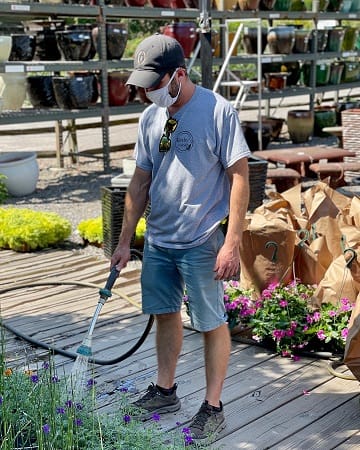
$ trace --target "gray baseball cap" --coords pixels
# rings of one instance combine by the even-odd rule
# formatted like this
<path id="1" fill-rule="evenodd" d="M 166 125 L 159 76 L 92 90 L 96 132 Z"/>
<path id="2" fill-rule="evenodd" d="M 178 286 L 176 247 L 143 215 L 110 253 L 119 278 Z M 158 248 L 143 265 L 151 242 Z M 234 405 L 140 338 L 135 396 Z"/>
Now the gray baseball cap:
<path id="1" fill-rule="evenodd" d="M 169 71 L 185 65 L 185 59 L 183 49 L 179 42 L 175 39 L 165 35 L 157 33 L 143 40 L 138 46 L 135 52 L 134 59 L 134 69 L 128 79 L 126 84 L 135 85 L 144 88 L 150 88 L 156 86 Z"/>

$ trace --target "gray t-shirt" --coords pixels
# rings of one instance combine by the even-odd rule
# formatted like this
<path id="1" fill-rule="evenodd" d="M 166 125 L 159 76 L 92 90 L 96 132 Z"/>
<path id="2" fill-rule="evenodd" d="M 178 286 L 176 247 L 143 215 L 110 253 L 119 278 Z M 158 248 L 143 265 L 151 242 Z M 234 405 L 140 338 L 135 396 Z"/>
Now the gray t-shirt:
<path id="1" fill-rule="evenodd" d="M 139 133 L 135 151 L 136 165 L 142 169 L 152 173 L 152 181 L 149 194 L 150 196 L 151 210 L 147 223 L 147 239 L 153 244 L 169 248 L 188 248 L 200 245 L 207 239 L 229 212 L 229 181 L 225 170 L 243 157 L 248 157 L 250 153 L 242 131 L 237 112 L 228 101 L 221 96 L 198 85 L 191 99 L 173 116 L 178 122 L 177 129 L 169 136 L 172 142 L 171 149 L 166 153 L 159 153 L 159 144 L 168 116 L 167 109 L 152 104 L 143 113 L 139 122 Z"/>

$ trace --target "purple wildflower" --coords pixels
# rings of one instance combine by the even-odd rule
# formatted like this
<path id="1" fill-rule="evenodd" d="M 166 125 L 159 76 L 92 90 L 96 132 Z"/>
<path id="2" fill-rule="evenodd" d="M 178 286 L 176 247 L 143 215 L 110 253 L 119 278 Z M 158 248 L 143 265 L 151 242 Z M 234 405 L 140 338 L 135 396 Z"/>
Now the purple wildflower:
<path id="1" fill-rule="evenodd" d="M 347 328 L 345 328 L 341 330 L 341 337 L 344 339 L 346 339 L 348 335 L 349 329 Z"/>
<path id="2" fill-rule="evenodd" d="M 320 312 L 316 311 L 317 312 L 314 312 L 313 316 L 313 320 L 316 322 L 320 320 L 321 319 L 321 315 Z"/>
<path id="3" fill-rule="evenodd" d="M 330 310 L 328 313 L 329 317 L 336 317 L 337 314 L 335 310 Z"/>
<path id="4" fill-rule="evenodd" d="M 57 407 L 56 409 L 56 413 L 59 414 L 65 414 L 65 409 L 62 407 Z"/>
<path id="5" fill-rule="evenodd" d="M 131 420 L 131 416 L 127 414 L 126 413 L 123 417 L 124 424 L 125 422 L 126 424 L 130 422 Z"/>
<path id="6" fill-rule="evenodd" d="M 68 400 L 65 402 L 65 406 L 68 408 L 72 408 L 73 404 L 72 400 Z"/>
<path id="7" fill-rule="evenodd" d="M 79 403 L 77 403 L 76 402 L 75 407 L 77 410 L 82 410 L 84 408 L 83 404 Z"/>
<path id="8" fill-rule="evenodd" d="M 160 415 L 157 413 L 153 413 L 151 418 L 153 419 L 151 420 L 158 422 L 156 421 L 160 421 Z"/>
<path id="9" fill-rule="evenodd" d="M 39 382 L 39 378 L 37 374 L 32 374 L 30 377 L 31 381 L 35 384 Z"/>
<path id="10" fill-rule="evenodd" d="M 56 375 L 52 377 L 51 380 L 52 383 L 58 383 L 60 382 L 60 378 L 59 380 L 58 375 L 57 377 Z"/>
<path id="11" fill-rule="evenodd" d="M 86 383 L 87 387 L 91 387 L 97 384 L 96 380 L 95 380 L 92 378 L 86 381 L 88 382 Z"/>
<path id="12" fill-rule="evenodd" d="M 3 403 L 3 398 L 4 397 L 0 396 L 0 405 L 4 404 Z"/>
<path id="13" fill-rule="evenodd" d="M 48 362 L 44 362 L 42 365 L 42 368 L 45 370 L 49 369 L 50 366 Z"/>
<path id="14" fill-rule="evenodd" d="M 83 423 L 82 419 L 78 418 L 77 418 L 75 419 L 74 420 L 74 425 L 78 427 L 82 426 L 83 424 Z"/>
<path id="15" fill-rule="evenodd" d="M 279 302 L 279 306 L 282 307 L 283 307 L 283 308 L 288 306 L 288 302 L 285 300 L 280 300 Z"/>
<path id="16" fill-rule="evenodd" d="M 273 337 L 277 339 L 278 340 L 279 340 L 285 336 L 285 332 L 286 331 L 277 329 L 273 331 Z"/>
<path id="17" fill-rule="evenodd" d="M 50 432 L 50 425 L 48 424 L 44 424 L 42 428 L 44 434 L 49 434 Z"/>

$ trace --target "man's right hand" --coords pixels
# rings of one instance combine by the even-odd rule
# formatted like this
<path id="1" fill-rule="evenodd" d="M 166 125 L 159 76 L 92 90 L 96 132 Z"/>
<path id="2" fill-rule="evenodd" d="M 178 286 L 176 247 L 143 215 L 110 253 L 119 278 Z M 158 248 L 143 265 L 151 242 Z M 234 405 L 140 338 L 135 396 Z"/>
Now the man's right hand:
<path id="1" fill-rule="evenodd" d="M 111 258 L 111 264 L 110 268 L 111 270 L 114 266 L 120 273 L 123 268 L 125 268 L 127 264 L 130 259 L 130 246 L 128 245 L 118 244 Z"/>

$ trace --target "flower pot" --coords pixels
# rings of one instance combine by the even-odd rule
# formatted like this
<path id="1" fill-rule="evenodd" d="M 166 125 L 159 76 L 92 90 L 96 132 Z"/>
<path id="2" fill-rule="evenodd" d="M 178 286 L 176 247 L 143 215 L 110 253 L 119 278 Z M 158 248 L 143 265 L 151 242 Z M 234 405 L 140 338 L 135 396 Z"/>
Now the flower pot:
<path id="1" fill-rule="evenodd" d="M 0 34 L 0 62 L 3 62 L 8 61 L 9 56 L 10 56 L 12 44 L 12 40 L 11 36 L 1 36 Z"/>
<path id="2" fill-rule="evenodd" d="M 327 9 L 328 12 L 335 12 L 340 11 L 343 6 L 343 0 L 329 0 L 329 3 Z"/>
<path id="3" fill-rule="evenodd" d="M 196 24 L 192 22 L 174 22 L 176 23 L 169 24 L 164 27 L 163 34 L 171 37 L 176 39 L 181 45 L 183 49 L 185 57 L 189 58 L 194 49 L 197 38 Z"/>
<path id="4" fill-rule="evenodd" d="M 295 41 L 293 49 L 293 53 L 307 53 L 309 50 L 309 44 L 311 32 L 311 30 L 299 29 L 295 29 Z"/>
<path id="5" fill-rule="evenodd" d="M 314 113 L 314 136 L 324 137 L 328 136 L 329 133 L 323 132 L 323 128 L 336 126 L 336 108 L 329 106 L 321 106 L 315 108 Z"/>
<path id="6" fill-rule="evenodd" d="M 12 42 L 11 52 L 9 57 L 9 61 L 30 61 L 34 58 L 36 44 L 36 40 L 35 36 L 26 34 L 11 34 Z"/>
<path id="7" fill-rule="evenodd" d="M 268 73 L 265 73 L 265 86 L 270 90 L 280 90 L 286 88 L 286 83 L 287 77 L 289 74 L 285 72 L 271 73 L 272 72 Z"/>
<path id="8" fill-rule="evenodd" d="M 360 67 L 358 62 L 356 61 L 343 61 L 342 63 L 344 67 L 341 78 L 341 81 L 345 83 L 350 82 L 354 82 L 358 81 L 360 74 Z"/>
<path id="9" fill-rule="evenodd" d="M 276 0 L 275 4 L 273 9 L 277 11 L 289 11 L 290 6 L 291 2 L 291 0 Z"/>
<path id="10" fill-rule="evenodd" d="M 316 86 L 323 86 L 329 84 L 330 75 L 331 61 L 327 61 L 318 61 L 316 64 L 316 69 L 315 80 Z M 311 74 L 311 63 L 307 62 L 303 64 L 302 69 L 303 81 L 306 86 L 310 86 L 311 82 L 310 76 Z"/>
<path id="11" fill-rule="evenodd" d="M 301 73 L 300 64 L 297 60 L 292 62 L 280 63 L 275 62 L 267 63 L 262 64 L 262 73 L 276 72 L 280 72 L 286 69 L 287 74 L 286 86 L 295 86 L 298 82 L 300 78 Z"/>
<path id="12" fill-rule="evenodd" d="M 89 30 L 71 30 L 59 31 L 55 32 L 57 44 L 63 59 L 67 61 L 86 61 L 90 59 L 90 52 L 92 48 L 92 32 Z"/>
<path id="13" fill-rule="evenodd" d="M 259 122 L 257 121 L 242 121 L 241 124 L 245 139 L 251 151 L 255 151 L 259 150 L 259 142 L 258 138 Z M 271 138 L 271 126 L 268 124 L 262 124 L 262 150 L 266 149 L 270 142 Z"/>
<path id="14" fill-rule="evenodd" d="M 338 62 L 332 62 L 330 66 L 329 84 L 333 85 L 337 85 L 340 84 L 342 75 L 344 69 L 344 65 Z"/>
<path id="15" fill-rule="evenodd" d="M 95 76 L 70 76 L 66 77 L 54 77 L 52 79 L 55 97 L 58 106 L 63 109 L 81 109 L 88 108 L 94 101 L 97 92 L 97 81 Z"/>
<path id="16" fill-rule="evenodd" d="M 352 27 L 345 27 L 345 31 L 341 50 L 344 51 L 354 51 L 357 41 L 359 33 L 359 29 Z"/>
<path id="17" fill-rule="evenodd" d="M 234 10 L 238 8 L 238 4 L 237 0 L 214 0 L 214 3 L 216 7 L 216 9 L 220 11 L 225 10 Z"/>
<path id="18" fill-rule="evenodd" d="M 56 37 L 56 31 L 60 31 L 65 29 L 65 22 L 62 20 L 34 20 L 24 22 L 26 32 L 30 34 L 35 35 L 36 45 L 35 49 L 34 60 L 56 61 L 61 59 L 61 54 L 58 47 Z"/>
<path id="19" fill-rule="evenodd" d="M 269 29 L 267 37 L 267 40 L 270 53 L 275 54 L 291 54 L 295 41 L 295 28 L 287 26 L 280 26 L 278 27 L 274 27 Z"/>
<path id="20" fill-rule="evenodd" d="M 66 26 L 66 30 L 77 31 L 90 31 L 91 33 L 91 46 L 88 57 L 89 60 L 93 59 L 96 54 L 96 49 L 92 35 L 92 31 L 95 26 L 94 24 L 90 23 L 84 23 L 82 24 L 74 24 L 68 25 Z"/>
<path id="21" fill-rule="evenodd" d="M 287 117 L 287 124 L 289 136 L 293 143 L 306 143 L 310 139 L 313 134 L 314 128 L 314 115 L 312 111 L 304 110 L 289 110 Z"/>
<path id="22" fill-rule="evenodd" d="M 238 4 L 240 8 L 240 10 L 251 10 L 255 11 L 259 9 L 259 6 L 260 0 L 238 0 Z"/>
<path id="23" fill-rule="evenodd" d="M 304 0 L 291 0 L 290 2 L 289 11 L 299 11 L 297 12 L 305 11 L 306 9 L 304 2 Z"/>
<path id="24" fill-rule="evenodd" d="M 310 34 L 309 41 L 309 48 L 311 52 L 315 52 L 315 47 L 316 35 L 317 37 L 317 49 L 316 49 L 318 53 L 324 52 L 326 48 L 328 40 L 328 30 L 326 29 L 313 29 Z"/>
<path id="25" fill-rule="evenodd" d="M 352 6 L 353 0 L 344 0 L 343 2 L 342 9 L 341 7 L 340 12 L 346 13 L 350 12 Z"/>
<path id="26" fill-rule="evenodd" d="M 3 180 L 7 188 L 10 195 L 17 196 L 22 196 L 31 194 L 36 189 L 36 185 L 39 177 L 39 169 L 35 152 L 9 152 L 9 153 L 0 153 L 0 173 L 6 176 L 7 178 Z"/>
<path id="27" fill-rule="evenodd" d="M 149 0 L 150 5 L 154 7 L 167 8 L 174 8 L 175 6 L 175 1 L 171 0 Z"/>
<path id="28" fill-rule="evenodd" d="M 8 110 L 15 111 L 20 110 L 25 100 L 26 96 L 26 77 L 25 73 L 2 73 L 0 76 L 0 97 L 2 97 L 2 110 Z"/>
<path id="29" fill-rule="evenodd" d="M 126 71 L 115 71 L 109 73 L 108 76 L 109 103 L 109 106 L 122 106 L 128 103 L 130 93 L 129 86 L 126 85 L 126 82 L 129 77 L 130 73 Z"/>
<path id="30" fill-rule="evenodd" d="M 27 92 L 29 99 L 31 103 L 34 108 L 48 108 L 57 107 L 57 105 L 54 93 L 52 81 L 52 76 L 48 75 L 38 75 L 36 76 L 28 76 L 26 80 L 27 88 Z"/>
<path id="31" fill-rule="evenodd" d="M 270 11 L 274 9 L 276 2 L 276 0 L 260 0 L 259 7 L 260 10 L 265 11 Z"/>
<path id="32" fill-rule="evenodd" d="M 120 60 L 124 53 L 126 46 L 128 37 L 128 33 L 126 24 L 122 23 L 115 22 L 113 23 L 106 23 L 106 56 L 107 60 Z M 99 56 L 101 52 L 100 45 L 100 40 L 98 37 L 99 31 L 99 27 L 94 27 L 92 31 L 93 40 Z"/>
<path id="33" fill-rule="evenodd" d="M 350 9 L 351 12 L 359 12 L 360 10 L 360 0 L 352 0 L 351 6 Z"/>
<path id="34" fill-rule="evenodd" d="M 251 54 L 257 54 L 258 46 L 258 27 L 245 27 L 243 34 L 243 43 L 246 53 Z M 267 43 L 267 35 L 268 31 L 267 28 L 261 27 L 261 53 L 264 53 Z"/>
<path id="35" fill-rule="evenodd" d="M 320 11 L 322 12 L 327 10 L 329 4 L 329 0 L 319 0 L 318 10 L 316 11 Z M 307 11 L 313 11 L 314 3 L 314 1 L 312 0 L 304 0 L 304 4 Z"/>
<path id="36" fill-rule="evenodd" d="M 344 38 L 345 34 L 345 28 L 343 27 L 334 27 L 336 28 L 329 29 L 328 32 L 328 40 L 327 42 L 326 51 L 331 52 L 340 52 L 342 48 Z"/>

